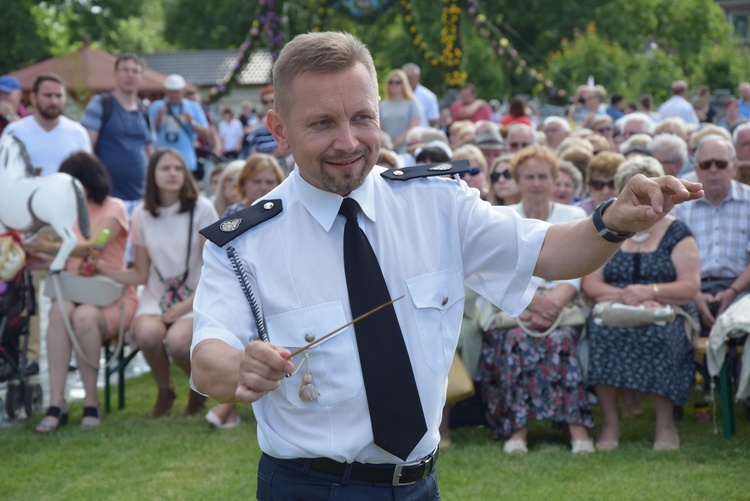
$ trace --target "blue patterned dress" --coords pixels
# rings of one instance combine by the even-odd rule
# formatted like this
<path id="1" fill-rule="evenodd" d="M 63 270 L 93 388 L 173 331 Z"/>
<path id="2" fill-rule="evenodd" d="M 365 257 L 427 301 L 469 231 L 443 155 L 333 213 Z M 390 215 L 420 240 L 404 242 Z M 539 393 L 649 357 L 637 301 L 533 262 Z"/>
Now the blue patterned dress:
<path id="1" fill-rule="evenodd" d="M 596 325 L 590 317 L 587 326 L 590 346 L 588 380 L 589 385 L 607 385 L 660 395 L 680 405 L 684 405 L 695 373 L 692 346 L 685 333 L 684 318 L 679 315 L 674 322 L 665 326 L 653 325 L 637 328 L 616 328 Z M 655 252 L 642 254 L 617 252 L 604 267 L 604 281 L 619 288 L 631 284 L 646 284 L 672 282 L 676 280 L 676 272 L 671 257 L 672 250 L 682 239 L 693 236 L 686 225 L 676 219 L 667 230 Z M 698 321 L 696 306 L 692 302 L 682 308 Z"/>

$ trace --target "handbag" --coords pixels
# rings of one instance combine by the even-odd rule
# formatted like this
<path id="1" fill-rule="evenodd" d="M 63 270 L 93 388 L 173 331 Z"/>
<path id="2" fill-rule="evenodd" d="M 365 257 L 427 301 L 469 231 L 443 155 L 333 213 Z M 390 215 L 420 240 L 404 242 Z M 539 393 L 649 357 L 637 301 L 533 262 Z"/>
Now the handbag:
<path id="1" fill-rule="evenodd" d="M 88 304 L 99 307 L 109 306 L 122 297 L 125 287 L 121 284 L 108 277 L 102 275 L 84 276 L 63 271 L 57 274 L 48 276 L 44 283 L 44 295 L 51 299 L 57 299 L 58 295 L 63 299 L 78 304 Z M 59 285 L 59 292 L 55 283 L 55 279 Z"/>
<path id="2" fill-rule="evenodd" d="M 525 322 L 520 319 L 521 316 L 513 317 L 501 310 L 498 311 L 495 317 L 494 325 L 499 329 L 508 329 L 516 327 L 520 328 L 528 335 L 534 337 L 545 337 L 561 326 L 572 326 L 577 327 L 585 325 L 587 317 L 587 313 L 578 297 L 571 302 L 567 304 L 563 307 L 555 320 L 549 328 L 544 331 L 537 331 L 530 328 Z M 537 294 L 544 294 L 546 289 L 538 289 Z"/>
<path id="3" fill-rule="evenodd" d="M 667 304 L 657 308 L 647 308 L 643 306 L 633 306 L 611 301 L 604 301 L 596 304 L 592 310 L 592 316 L 595 324 L 609 327 L 626 328 L 634 328 L 643 327 L 654 324 L 663 326 L 672 323 L 679 316 L 685 317 L 685 334 L 695 347 L 696 338 L 700 333 L 701 329 L 699 324 L 685 311 L 681 307 Z"/>
<path id="4" fill-rule="evenodd" d="M 453 359 L 448 375 L 448 382 L 446 394 L 446 405 L 451 405 L 469 398 L 475 394 L 474 384 L 460 356 L 455 352 Z"/>
<path id="5" fill-rule="evenodd" d="M 185 300 L 192 294 L 193 290 L 191 287 L 187 286 L 186 282 L 189 272 L 189 265 L 191 252 L 194 214 L 194 206 L 190 213 L 188 232 L 188 239 L 185 269 L 183 273 L 174 277 L 170 277 L 165 279 L 154 264 L 154 269 L 162 283 L 165 285 L 165 289 L 159 301 L 159 306 L 163 314 L 173 305 Z"/>

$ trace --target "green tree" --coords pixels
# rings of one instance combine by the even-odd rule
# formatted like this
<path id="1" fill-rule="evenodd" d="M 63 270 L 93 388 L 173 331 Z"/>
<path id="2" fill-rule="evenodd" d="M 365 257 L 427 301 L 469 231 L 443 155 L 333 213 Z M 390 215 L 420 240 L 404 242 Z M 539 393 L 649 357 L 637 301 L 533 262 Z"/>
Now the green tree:
<path id="1" fill-rule="evenodd" d="M 8 2 L 3 8 L 0 17 L 0 47 L 3 47 L 3 56 L 0 60 L 0 75 L 16 70 L 25 65 L 48 56 L 49 52 L 45 41 L 37 32 L 37 21 L 31 11 L 31 7 L 37 3 L 32 0 L 16 0 Z"/>

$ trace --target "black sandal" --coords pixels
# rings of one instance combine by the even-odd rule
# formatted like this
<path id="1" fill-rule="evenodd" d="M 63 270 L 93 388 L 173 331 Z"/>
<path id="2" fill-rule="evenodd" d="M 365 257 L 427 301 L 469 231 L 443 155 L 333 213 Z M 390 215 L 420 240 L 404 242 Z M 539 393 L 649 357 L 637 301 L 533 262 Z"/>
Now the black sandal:
<path id="1" fill-rule="evenodd" d="M 68 420 L 68 410 L 67 405 L 63 405 L 63 407 L 51 406 L 46 409 L 45 417 L 53 417 L 57 419 L 57 423 L 44 422 L 44 419 L 36 426 L 35 431 L 41 433 L 50 433 L 55 431 L 60 427 L 66 425 Z"/>
<path id="2" fill-rule="evenodd" d="M 101 417 L 98 407 L 83 407 L 83 418 L 89 417 L 92 418 L 96 418 L 98 421 L 95 423 L 86 423 L 82 422 L 80 426 L 81 430 L 89 430 L 98 427 L 101 422 Z"/>

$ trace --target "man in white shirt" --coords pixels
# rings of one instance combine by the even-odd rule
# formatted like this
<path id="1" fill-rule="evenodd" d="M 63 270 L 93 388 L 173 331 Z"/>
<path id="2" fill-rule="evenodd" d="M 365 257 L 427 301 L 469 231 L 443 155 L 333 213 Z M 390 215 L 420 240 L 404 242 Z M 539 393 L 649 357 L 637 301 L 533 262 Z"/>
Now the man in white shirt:
<path id="1" fill-rule="evenodd" d="M 420 83 L 421 73 L 420 67 L 414 63 L 407 63 L 401 68 L 406 74 L 410 85 L 422 108 L 422 116 L 420 125 L 424 127 L 436 127 L 440 117 L 440 112 L 438 100 L 435 94 Z"/>
<path id="2" fill-rule="evenodd" d="M 688 102 L 686 98 L 688 88 L 686 81 L 675 81 L 672 85 L 672 97 L 661 105 L 659 109 L 660 120 L 671 117 L 678 117 L 683 119 L 685 123 L 697 125 L 700 123 L 693 106 Z"/>
<path id="3" fill-rule="evenodd" d="M 79 151 L 92 152 L 90 140 L 86 130 L 78 123 L 62 115 L 66 102 L 65 85 L 61 77 L 52 73 L 43 73 L 35 79 L 30 96 L 31 102 L 35 108 L 33 114 L 10 124 L 3 131 L 3 135 L 11 134 L 23 142 L 30 157 L 32 165 L 39 170 L 42 176 L 57 172 L 61 162 L 71 154 Z"/>
<path id="4" fill-rule="evenodd" d="M 253 402 L 262 456 L 259 465 L 257 499 L 329 499 L 332 492 L 344 499 L 439 499 L 435 465 L 447 375 L 457 343 L 464 301 L 464 283 L 512 315 L 518 315 L 532 298 L 540 279 L 564 279 L 582 276 L 601 266 L 633 232 L 647 229 L 679 201 L 701 196 L 699 184 L 634 176 L 617 201 L 612 200 L 595 212 L 597 218 L 556 225 L 522 218 L 509 208 L 491 206 L 464 183 L 439 176 L 459 170 L 450 164 L 390 170 L 375 166 L 380 142 L 377 75 L 369 51 L 359 40 L 346 33 L 312 33 L 298 36 L 283 48 L 274 66 L 275 110 L 268 111 L 268 125 L 280 150 L 292 153 L 298 168 L 266 198 L 205 230 L 204 266 L 194 300 L 195 324 L 192 351 L 192 384 L 221 402 Z M 368 353 L 358 350 L 362 333 L 373 321 L 355 324 L 291 360 L 292 351 L 351 321 L 360 284 L 349 280 L 348 247 L 351 228 L 370 244 L 391 298 L 406 296 L 393 304 L 398 330 L 377 322 L 383 335 L 401 334 L 402 342 L 389 344 L 393 354 L 379 358 L 380 376 L 409 366 L 409 378 L 416 382 L 424 427 L 407 427 L 419 435 L 408 453 L 395 453 L 374 436 L 375 417 L 383 408 L 370 408 L 370 388 L 363 371 Z M 392 399 L 384 405 L 399 424 L 402 410 L 416 402 Z M 400 391 L 404 378 L 384 393 Z M 407 362 L 394 362 L 405 348 Z"/>

